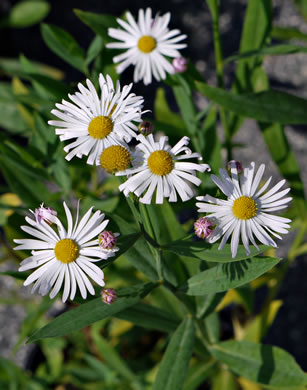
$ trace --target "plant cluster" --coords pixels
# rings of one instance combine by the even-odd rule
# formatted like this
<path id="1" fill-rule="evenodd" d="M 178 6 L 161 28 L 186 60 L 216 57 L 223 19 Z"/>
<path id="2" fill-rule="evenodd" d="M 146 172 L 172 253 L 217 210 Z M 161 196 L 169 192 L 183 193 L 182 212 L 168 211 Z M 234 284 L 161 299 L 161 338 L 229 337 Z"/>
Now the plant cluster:
<path id="1" fill-rule="evenodd" d="M 249 0 L 238 55 L 223 59 L 219 23 L 219 0 L 207 0 L 212 19 L 218 86 L 208 85 L 192 63 L 181 55 L 189 39 L 177 29 L 169 29 L 171 14 L 154 14 L 150 8 L 139 10 L 136 18 L 128 11 L 121 17 L 75 10 L 76 16 L 96 34 L 86 53 L 66 30 L 47 24 L 41 24 L 42 37 L 50 50 L 83 74 L 84 80 L 75 85 L 65 84 L 63 72 L 20 56 L 18 60 L 0 59 L 0 70 L 13 80 L 0 82 L 0 125 L 6 130 L 1 133 L 0 168 L 4 178 L 0 200 L 0 221 L 5 233 L 3 258 L 21 261 L 18 271 L 1 272 L 32 286 L 33 299 L 24 303 L 27 312 L 16 348 L 24 341 L 38 342 L 45 359 L 31 376 L 6 359 L 0 359 L 0 385 L 23 389 L 46 389 L 58 385 L 84 389 L 192 390 L 201 388 L 257 390 L 262 388 L 292 390 L 306 389 L 307 377 L 289 353 L 277 347 L 261 344 L 282 303 L 276 296 L 289 266 L 299 254 L 305 253 L 306 205 L 299 168 L 285 134 L 284 124 L 307 124 L 306 100 L 271 88 L 262 64 L 265 55 L 280 55 L 307 50 L 291 44 L 269 45 L 272 34 L 272 3 L 267 0 Z M 267 176 L 262 161 L 233 161 L 234 136 L 246 117 L 255 119 L 258 123 L 271 156 L 284 179 L 279 181 Z M 148 107 L 145 97 L 134 94 L 135 83 L 143 83 L 149 90 L 154 81 L 166 86 L 158 88 L 154 107 Z M 275 256 L 278 243 L 292 226 L 296 234 L 285 260 Z M 20 6 L 30 8 L 27 18 L 42 18 L 49 9 L 29 0 Z M 231 91 L 224 88 L 224 66 L 232 61 L 237 65 Z M 65 312 L 48 321 L 46 314 L 59 294 L 65 304 Z M 226 335 L 219 315 L 222 310 L 232 310 L 232 333 Z M 260 289 L 266 292 L 266 298 L 258 312 L 254 310 L 255 293 Z M 171 110 L 165 97 L 165 89 L 173 92 L 180 114 Z M 125 86 L 118 78 L 129 67 L 133 67 L 133 82 Z M 194 94 L 202 94 L 210 101 L 202 111 L 195 104 Z M 223 143 L 217 132 L 218 122 L 223 126 Z M 18 9 L 16 5 L 12 26 L 18 22 Z M 20 26 L 26 25 L 22 9 Z"/>

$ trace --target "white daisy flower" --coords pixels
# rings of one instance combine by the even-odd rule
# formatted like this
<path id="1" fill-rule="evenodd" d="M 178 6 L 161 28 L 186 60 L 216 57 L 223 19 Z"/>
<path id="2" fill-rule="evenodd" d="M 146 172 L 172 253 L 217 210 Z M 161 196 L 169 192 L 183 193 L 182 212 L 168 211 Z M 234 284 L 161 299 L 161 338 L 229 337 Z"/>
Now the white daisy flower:
<path id="1" fill-rule="evenodd" d="M 146 192 L 144 196 L 140 198 L 140 202 L 150 205 L 155 189 L 156 191 L 156 204 L 162 204 L 164 198 L 169 198 L 169 202 L 177 202 L 177 191 L 183 202 L 191 199 L 195 194 L 192 184 L 199 186 L 202 181 L 196 177 L 196 171 L 203 172 L 210 169 L 209 164 L 199 164 L 181 161 L 193 158 L 202 159 L 198 153 L 192 153 L 190 149 L 186 146 L 189 142 L 189 137 L 184 137 L 172 148 L 168 143 L 168 137 L 164 136 L 160 137 L 159 141 L 155 142 L 153 135 L 151 134 L 145 138 L 142 134 L 137 137 L 140 142 L 136 147 L 136 151 L 142 152 L 143 155 L 142 162 L 132 168 L 116 173 L 116 175 L 131 175 L 126 182 L 120 185 L 119 188 L 127 197 L 131 191 L 138 196 Z"/>
<path id="2" fill-rule="evenodd" d="M 99 165 L 99 156 L 104 149 L 123 140 L 130 143 L 132 137 L 136 137 L 137 127 L 133 122 L 141 122 L 143 97 L 130 93 L 133 84 L 121 88 L 118 81 L 115 89 L 111 78 L 107 74 L 106 79 L 101 73 L 99 77 L 99 82 L 101 90 L 101 97 L 99 98 L 95 88 L 90 80 L 86 79 L 87 88 L 80 83 L 78 84 L 79 92 L 72 95 L 68 95 L 73 104 L 65 100 L 60 104 L 56 104 L 57 109 L 51 110 L 52 114 L 61 119 L 60 121 L 56 120 L 52 120 L 48 122 L 51 126 L 61 127 L 56 129 L 56 134 L 60 135 L 61 141 L 77 138 L 75 141 L 67 145 L 64 149 L 67 154 L 66 158 L 69 162 L 75 155 L 80 158 L 84 155 L 89 156 L 87 162 L 90 166 L 94 164 Z"/>
<path id="3" fill-rule="evenodd" d="M 188 45 L 179 42 L 186 38 L 186 35 L 179 35 L 181 30 L 168 30 L 168 26 L 170 19 L 170 12 L 162 16 L 157 15 L 153 19 L 151 9 L 147 8 L 145 12 L 141 8 L 139 12 L 137 23 L 129 11 L 126 14 L 127 22 L 121 19 L 117 19 L 118 23 L 122 26 L 124 30 L 120 29 L 109 28 L 108 31 L 109 36 L 122 42 L 107 43 L 107 48 L 124 49 L 128 50 L 112 59 L 116 63 L 120 63 L 117 67 L 117 72 L 121 73 L 131 64 L 135 66 L 134 73 L 134 83 L 143 79 L 145 85 L 152 83 L 152 74 L 156 80 L 165 79 L 167 73 L 175 73 L 174 69 L 172 65 L 165 57 L 170 57 L 174 58 L 182 56 L 178 50 L 186 47 Z"/>
<path id="4" fill-rule="evenodd" d="M 218 249 L 222 249 L 230 236 L 232 234 L 231 243 L 232 258 L 236 258 L 240 237 L 248 255 L 250 254 L 249 241 L 258 249 L 254 236 L 259 240 L 262 244 L 277 247 L 275 242 L 270 235 L 274 236 L 281 239 L 280 233 L 284 234 L 288 233 L 290 219 L 270 214 L 270 212 L 284 209 L 292 199 L 291 197 L 283 197 L 290 191 L 290 187 L 279 192 L 277 191 L 285 184 L 285 180 L 281 181 L 268 191 L 267 190 L 272 178 L 271 176 L 262 187 L 260 183 L 266 166 L 262 163 L 254 176 L 255 164 L 253 161 L 249 167 L 245 168 L 239 178 L 237 167 L 233 164 L 231 168 L 231 178 L 225 169 L 220 169 L 220 178 L 214 175 L 211 175 L 212 180 L 227 197 L 227 200 L 218 199 L 209 195 L 197 197 L 197 199 L 206 203 L 196 203 L 199 212 L 210 213 L 206 216 L 213 219 L 217 226 L 208 238 L 208 243 L 214 243 L 223 236 L 221 243 Z"/>
<path id="5" fill-rule="evenodd" d="M 108 220 L 103 221 L 104 215 L 100 211 L 96 211 L 91 217 L 93 207 L 91 207 L 79 222 L 79 205 L 78 205 L 76 221 L 73 223 L 72 214 L 64 201 L 64 207 L 67 219 L 67 231 L 58 218 L 54 216 L 54 222 L 57 227 L 57 233 L 44 219 L 39 222 L 27 216 L 24 218 L 30 226 L 21 226 L 22 230 L 36 238 L 37 239 L 16 239 L 13 241 L 19 245 L 14 250 L 31 250 L 31 256 L 22 261 L 19 271 L 25 271 L 39 267 L 24 281 L 25 286 L 35 282 L 31 293 L 38 291 L 41 295 L 47 295 L 51 289 L 50 298 L 54 298 L 57 294 L 64 282 L 63 302 L 67 301 L 68 295 L 73 301 L 78 286 L 84 300 L 87 296 L 87 291 L 94 296 L 95 291 L 88 277 L 88 276 L 100 286 L 104 286 L 104 274 L 100 268 L 93 263 L 114 255 L 118 248 L 104 249 L 99 245 L 98 235 L 104 230 L 108 223 Z"/>

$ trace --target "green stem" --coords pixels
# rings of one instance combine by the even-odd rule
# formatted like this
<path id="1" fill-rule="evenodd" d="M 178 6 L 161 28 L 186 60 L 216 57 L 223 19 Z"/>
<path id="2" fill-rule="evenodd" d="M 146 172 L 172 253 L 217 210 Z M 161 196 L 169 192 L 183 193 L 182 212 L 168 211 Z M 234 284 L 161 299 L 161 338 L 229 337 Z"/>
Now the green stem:
<path id="1" fill-rule="evenodd" d="M 156 267 L 159 280 L 162 281 L 163 279 L 162 265 L 161 250 L 159 243 L 157 241 L 155 233 L 151 223 L 150 219 L 146 205 L 140 204 L 140 213 L 142 220 L 143 226 L 144 226 L 142 230 L 143 232 L 144 238 L 149 242 L 152 253 L 156 261 Z"/>
<path id="2" fill-rule="evenodd" d="M 131 194 L 127 197 L 125 197 L 128 205 L 136 221 L 139 225 L 141 228 L 142 220 L 140 213 L 138 209 L 135 205 L 133 200 L 131 198 L 132 195 Z M 119 176 L 119 179 L 121 183 L 124 183 L 125 180 L 124 179 L 122 176 Z"/>
<path id="3" fill-rule="evenodd" d="M 219 25 L 219 12 L 220 4 L 219 0 L 207 0 L 208 5 L 212 18 L 212 22 L 214 45 L 215 53 L 216 67 L 218 87 L 220 88 L 224 88 L 224 72 L 223 70 L 224 66 L 223 55 Z M 220 106 L 220 116 L 225 136 L 225 144 L 227 152 L 227 158 L 229 162 L 232 158 L 231 136 L 227 121 L 227 114 L 224 108 Z"/>

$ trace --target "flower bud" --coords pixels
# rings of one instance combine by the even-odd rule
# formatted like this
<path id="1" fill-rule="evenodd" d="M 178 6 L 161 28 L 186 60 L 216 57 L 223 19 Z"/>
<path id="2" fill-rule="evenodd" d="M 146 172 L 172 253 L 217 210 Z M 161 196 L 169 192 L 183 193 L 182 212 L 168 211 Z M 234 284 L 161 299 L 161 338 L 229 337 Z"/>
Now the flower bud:
<path id="1" fill-rule="evenodd" d="M 153 130 L 154 128 L 150 121 L 144 121 L 139 124 L 138 129 L 141 134 L 145 136 L 149 136 L 148 135 L 153 133 Z"/>
<path id="2" fill-rule="evenodd" d="M 41 221 L 44 221 L 48 223 L 49 224 L 53 224 L 51 223 L 55 222 L 55 217 L 57 216 L 57 212 L 51 208 L 49 207 L 44 207 L 44 203 L 42 203 L 39 208 L 36 208 L 34 213 L 36 220 L 37 223 L 41 223 Z"/>
<path id="3" fill-rule="evenodd" d="M 115 235 L 110 231 L 103 231 L 103 232 L 99 234 L 98 238 L 99 246 L 103 249 L 110 250 L 114 248 L 115 248 L 117 240 Z"/>
<path id="4" fill-rule="evenodd" d="M 173 68 L 176 74 L 177 73 L 182 73 L 186 71 L 187 69 L 187 60 L 183 57 L 176 57 L 178 58 L 174 58 L 172 62 Z"/>
<path id="5" fill-rule="evenodd" d="M 195 233 L 199 238 L 207 238 L 211 234 L 213 229 L 213 225 L 210 219 L 206 217 L 201 217 L 194 223 L 194 227 Z"/>
<path id="6" fill-rule="evenodd" d="M 117 294 L 115 290 L 111 288 L 103 288 L 101 291 L 101 293 L 102 301 L 107 304 L 111 304 L 115 302 L 117 299 Z"/>
<path id="7" fill-rule="evenodd" d="M 227 163 L 227 170 L 230 174 L 232 168 L 236 168 L 238 173 L 239 174 L 243 172 L 243 166 L 241 162 L 240 161 L 232 160 Z"/>

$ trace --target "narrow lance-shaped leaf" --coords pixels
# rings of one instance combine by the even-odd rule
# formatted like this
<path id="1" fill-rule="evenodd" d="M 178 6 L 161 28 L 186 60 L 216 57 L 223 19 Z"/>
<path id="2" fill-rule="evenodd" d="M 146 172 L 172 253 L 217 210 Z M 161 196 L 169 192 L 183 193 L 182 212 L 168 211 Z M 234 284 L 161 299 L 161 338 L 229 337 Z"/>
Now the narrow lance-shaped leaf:
<path id="1" fill-rule="evenodd" d="M 225 60 L 225 63 L 231 63 L 229 62 L 244 60 L 250 58 L 254 58 L 258 56 L 271 55 L 285 55 L 299 53 L 306 53 L 307 51 L 307 47 L 305 46 L 289 44 L 283 44 L 281 45 L 276 45 L 268 47 L 265 47 L 258 50 L 253 50 L 241 53 L 240 54 L 229 57 Z"/>
<path id="2" fill-rule="evenodd" d="M 282 349 L 268 345 L 262 345 L 247 341 L 236 341 L 232 340 L 217 344 L 211 348 L 212 354 L 220 361 L 228 366 L 230 370 L 254 382 L 264 385 L 266 388 L 279 390 L 284 389 L 289 389 L 301 386 L 307 385 L 307 376 L 297 364 L 292 356 Z"/>
<path id="3" fill-rule="evenodd" d="M 51 337 L 60 337 L 83 328 L 95 322 L 114 315 L 119 312 L 127 308 L 136 304 L 154 288 L 156 287 L 156 284 L 150 283 L 141 284 L 132 288 L 122 289 L 118 291 L 118 299 L 113 304 L 109 305 L 102 302 L 101 298 L 94 299 L 77 307 L 77 308 L 64 313 L 56 318 L 48 324 L 29 337 L 28 342 L 33 342 L 40 339 Z"/>
<path id="4" fill-rule="evenodd" d="M 186 375 L 188 370 L 189 364 L 193 349 L 194 341 L 194 324 L 192 318 L 186 318 L 177 329 L 173 335 L 161 362 L 155 382 L 153 386 L 153 390 L 179 390 L 183 388 Z"/>
<path id="5" fill-rule="evenodd" d="M 207 85 L 196 81 L 196 87 L 198 91 L 202 93 L 210 99 L 227 109 L 239 115 L 256 119 L 262 122 L 288 124 L 306 124 L 307 122 L 306 100 L 284 92 L 272 90 L 269 90 L 257 93 L 252 93 L 241 95 L 236 95 L 228 91 Z"/>
<path id="6" fill-rule="evenodd" d="M 179 324 L 179 319 L 175 316 L 164 310 L 148 304 L 138 303 L 138 304 L 120 312 L 115 314 L 114 316 L 120 319 L 128 321 L 133 323 L 138 326 L 140 326 L 149 329 L 153 329 L 165 332 L 170 332 L 175 330 Z"/>
<path id="7" fill-rule="evenodd" d="M 271 37 L 278 40 L 289 40 L 294 39 L 307 40 L 307 34 L 294 27 L 288 27 L 274 26 L 271 33 Z"/>
<path id="8" fill-rule="evenodd" d="M 206 363 L 202 361 L 194 365 L 189 369 L 186 381 L 183 390 L 197 390 L 201 384 L 205 382 L 205 381 L 212 372 L 214 367 L 215 367 L 216 362 L 213 358 Z"/>
<path id="9" fill-rule="evenodd" d="M 192 257 L 201 260 L 212 262 L 219 262 L 223 263 L 234 262 L 258 255 L 263 252 L 267 247 L 263 245 L 259 245 L 259 250 L 253 247 L 250 248 L 252 254 L 247 255 L 244 247 L 240 244 L 239 246 L 236 258 L 232 258 L 231 255 L 230 244 L 225 245 L 222 250 L 218 250 L 219 243 L 213 245 L 200 241 L 198 242 L 194 241 L 182 240 L 178 240 L 162 246 L 165 251 L 170 251 L 182 256 Z"/>
<path id="10" fill-rule="evenodd" d="M 255 279 L 275 266 L 280 260 L 279 258 L 263 257 L 255 257 L 253 258 L 233 263 L 221 264 L 204 271 L 187 280 L 185 284 L 180 287 L 180 291 L 185 291 L 187 295 L 195 295 L 195 296 L 220 292 L 229 290 L 229 289 L 243 285 Z"/>
<path id="11" fill-rule="evenodd" d="M 85 57 L 83 49 L 79 45 L 75 39 L 66 31 L 59 27 L 48 24 L 41 24 L 41 32 L 44 40 L 46 44 L 49 48 L 51 50 L 64 60 L 82 72 L 87 72 L 85 62 Z"/>
<path id="12" fill-rule="evenodd" d="M 96 348 L 107 364 L 113 369 L 120 375 L 124 378 L 130 381 L 134 381 L 135 379 L 134 373 L 133 373 L 125 362 L 118 353 L 115 348 L 113 348 L 107 340 L 101 336 L 100 329 L 101 331 L 101 327 L 100 323 L 97 323 L 91 327 L 90 332 L 94 343 Z"/>
<path id="13" fill-rule="evenodd" d="M 110 40 L 108 33 L 108 28 L 113 27 L 117 27 L 116 19 L 113 15 L 105 14 L 100 14 L 89 12 L 84 11 L 79 9 L 75 9 L 74 12 L 78 18 L 106 41 Z"/>

